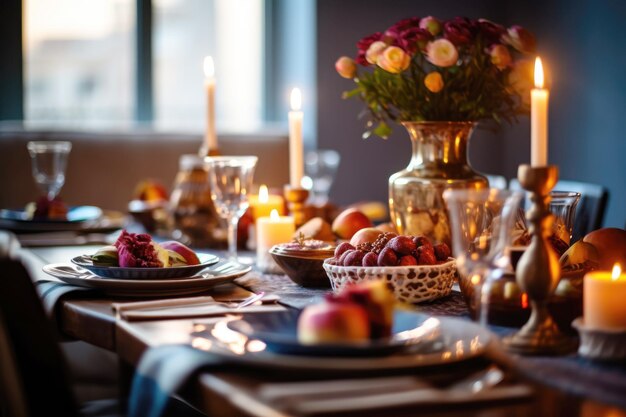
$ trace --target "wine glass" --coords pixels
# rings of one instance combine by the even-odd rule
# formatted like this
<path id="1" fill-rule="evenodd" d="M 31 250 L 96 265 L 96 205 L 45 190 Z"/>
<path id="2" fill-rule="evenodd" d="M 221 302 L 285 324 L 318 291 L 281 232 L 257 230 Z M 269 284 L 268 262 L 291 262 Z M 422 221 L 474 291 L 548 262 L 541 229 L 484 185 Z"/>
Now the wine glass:
<path id="1" fill-rule="evenodd" d="M 459 284 L 471 313 L 483 324 L 494 321 L 489 319 L 496 316 L 495 310 L 503 306 L 508 307 L 504 302 L 507 295 L 518 295 L 514 272 L 510 260 L 510 247 L 514 222 L 523 195 L 521 192 L 498 189 L 488 189 L 480 190 L 468 189 L 466 190 L 446 190 L 443 195 L 449 212 L 452 238 L 452 251 L 457 260 L 460 279 Z"/>
<path id="2" fill-rule="evenodd" d="M 321 206 L 327 203 L 329 199 L 329 192 L 335 177 L 340 161 L 340 155 L 337 151 L 329 149 L 321 149 L 316 151 L 310 151 L 305 154 L 305 171 L 310 183 L 311 193 L 311 201 L 317 205 Z"/>
<path id="3" fill-rule="evenodd" d="M 258 158 L 254 156 L 223 156 L 219 157 L 205 157 L 209 170 L 209 178 L 211 190 L 211 196 L 218 214 L 228 222 L 228 259 L 235 262 L 239 262 L 237 256 L 237 226 L 239 219 L 245 212 L 249 206 L 248 197 L 252 187 L 254 171 Z"/>
<path id="4" fill-rule="evenodd" d="M 71 142 L 65 141 L 30 141 L 27 146 L 31 159 L 32 174 L 41 191 L 45 193 L 48 200 L 52 201 L 57 196 L 64 184 L 68 157 L 72 147 Z"/>

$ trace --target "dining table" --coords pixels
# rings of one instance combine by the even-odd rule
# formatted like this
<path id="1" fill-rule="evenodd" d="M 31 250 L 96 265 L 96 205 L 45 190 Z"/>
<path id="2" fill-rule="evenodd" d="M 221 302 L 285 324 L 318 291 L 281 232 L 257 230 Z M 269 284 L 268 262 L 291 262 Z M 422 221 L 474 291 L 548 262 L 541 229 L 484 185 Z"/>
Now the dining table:
<path id="1" fill-rule="evenodd" d="M 446 416 L 586 416 L 626 416 L 626 370 L 623 364 L 595 363 L 579 357 L 576 352 L 556 357 L 541 356 L 527 357 L 507 353 L 500 341 L 499 329 L 484 329 L 492 336 L 481 354 L 462 362 L 394 370 L 378 370 L 374 367 L 367 372 L 349 368 L 328 373 L 314 366 L 290 367 L 277 354 L 274 361 L 257 365 L 233 358 L 221 366 L 200 368 L 191 374 L 176 394 L 209 416 L 249 416 L 266 417 L 320 415 L 396 416 L 421 415 Z M 42 270 L 45 265 L 68 262 L 74 257 L 95 252 L 101 245 L 36 245 L 31 235 L 23 244 L 19 255 L 36 283 L 51 283 L 61 290 L 59 296 L 51 298 L 42 293 L 42 301 L 64 340 L 80 340 L 115 353 L 119 359 L 122 391 L 128 394 L 135 371 L 146 351 L 163 346 L 186 346 L 193 351 L 211 355 L 209 338 L 201 336 L 225 317 L 192 317 L 139 320 L 127 320 L 114 310 L 113 305 L 145 300 L 145 297 L 121 297 L 94 289 L 76 287 L 59 282 Z M 331 288 L 302 288 L 284 275 L 262 273 L 253 264 L 251 271 L 229 282 L 214 287 L 193 296 L 210 296 L 219 301 L 240 300 L 259 292 L 278 297 L 277 307 L 288 311 L 300 310 L 325 298 Z M 462 378 L 471 382 L 472 376 L 491 368 L 497 368 L 505 374 L 505 385 L 517 389 L 511 397 L 504 395 L 481 401 L 463 400 L 455 402 L 453 393 L 444 389 Z M 412 306 L 415 311 L 472 325 L 461 294 L 454 290 L 449 296 L 436 301 Z M 402 384 L 408 378 L 428 386 L 415 389 L 413 396 L 395 402 L 393 384 Z M 419 400 L 419 389 L 434 389 L 440 394 L 437 400 Z M 351 386 L 363 388 L 359 394 L 349 391 Z M 297 359 L 304 365 L 310 360 L 305 356 Z M 223 257 L 223 251 L 208 251 Z M 372 364 L 382 359 L 372 358 Z"/>

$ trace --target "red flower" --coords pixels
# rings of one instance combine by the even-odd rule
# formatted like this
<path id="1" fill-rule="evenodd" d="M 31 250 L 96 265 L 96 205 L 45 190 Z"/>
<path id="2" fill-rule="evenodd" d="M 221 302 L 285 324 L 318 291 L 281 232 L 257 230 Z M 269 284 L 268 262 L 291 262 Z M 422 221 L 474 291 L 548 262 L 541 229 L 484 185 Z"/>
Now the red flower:
<path id="1" fill-rule="evenodd" d="M 416 17 L 409 18 L 403 19 L 397 22 L 387 30 L 384 34 L 385 39 L 388 44 L 394 44 L 397 39 L 401 36 L 402 32 L 412 28 L 419 28 L 419 24 L 421 19 Z"/>
<path id="2" fill-rule="evenodd" d="M 400 35 L 398 39 L 398 45 L 411 55 L 415 54 L 419 50 L 423 50 L 428 42 L 432 39 L 432 35 L 428 30 L 415 27 L 411 27 L 411 28 L 404 30 Z"/>
<path id="3" fill-rule="evenodd" d="M 492 44 L 500 42 L 501 38 L 506 32 L 506 28 L 503 26 L 490 21 L 486 19 L 478 19 L 478 29 L 485 39 L 487 44 Z"/>
<path id="4" fill-rule="evenodd" d="M 366 66 L 370 65 L 366 59 L 366 53 L 372 43 L 381 40 L 383 36 L 381 32 L 377 32 L 373 34 L 363 38 L 357 42 L 357 47 L 358 51 L 356 61 L 358 64 Z"/>
<path id="5" fill-rule="evenodd" d="M 462 45 L 471 42 L 474 31 L 474 27 L 472 23 L 469 19 L 462 17 L 457 17 L 444 23 L 444 37 L 456 45 Z"/>

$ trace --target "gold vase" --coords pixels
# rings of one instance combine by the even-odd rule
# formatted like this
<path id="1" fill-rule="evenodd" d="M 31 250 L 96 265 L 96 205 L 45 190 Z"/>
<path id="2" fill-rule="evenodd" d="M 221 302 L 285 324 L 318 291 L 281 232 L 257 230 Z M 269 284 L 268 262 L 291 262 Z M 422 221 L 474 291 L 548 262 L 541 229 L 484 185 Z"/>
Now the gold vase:
<path id="1" fill-rule="evenodd" d="M 407 168 L 392 175 L 389 180 L 389 201 L 391 218 L 399 233 L 409 235 L 424 235 L 435 242 L 444 242 L 450 245 L 450 229 L 447 211 L 442 195 L 446 189 L 480 189 L 488 187 L 488 180 L 473 170 L 469 164 L 467 157 L 468 141 L 476 126 L 475 122 L 401 122 L 410 135 L 412 146 L 412 158 Z"/>

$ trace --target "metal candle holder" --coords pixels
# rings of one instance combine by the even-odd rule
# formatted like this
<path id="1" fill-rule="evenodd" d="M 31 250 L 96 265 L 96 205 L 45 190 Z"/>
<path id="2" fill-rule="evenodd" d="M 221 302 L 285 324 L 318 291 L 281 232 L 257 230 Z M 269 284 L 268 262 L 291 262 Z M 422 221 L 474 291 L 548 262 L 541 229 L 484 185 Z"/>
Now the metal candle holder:
<path id="1" fill-rule="evenodd" d="M 556 254 L 549 246 L 548 237 L 551 233 L 554 216 L 549 212 L 550 192 L 558 180 L 558 166 L 533 167 L 528 165 L 521 165 L 518 169 L 518 179 L 525 190 L 529 191 L 532 204 L 525 217 L 529 220 L 529 232 L 531 236 L 531 242 L 520 259 L 516 269 L 516 279 L 519 286 L 528 296 L 531 307 L 531 316 L 525 325 L 514 335 L 504 339 L 504 344 L 513 352 L 527 355 L 558 354 L 569 352 L 575 348 L 575 342 L 560 332 L 547 308 L 549 298 L 555 289 L 560 279 L 560 265 Z"/>
<path id="2" fill-rule="evenodd" d="M 305 209 L 305 203 L 309 195 L 309 191 L 303 188 L 293 187 L 290 185 L 285 185 L 284 190 L 284 196 L 288 203 L 288 209 L 294 219 L 295 227 L 297 228 L 304 224 L 307 221 Z"/>

